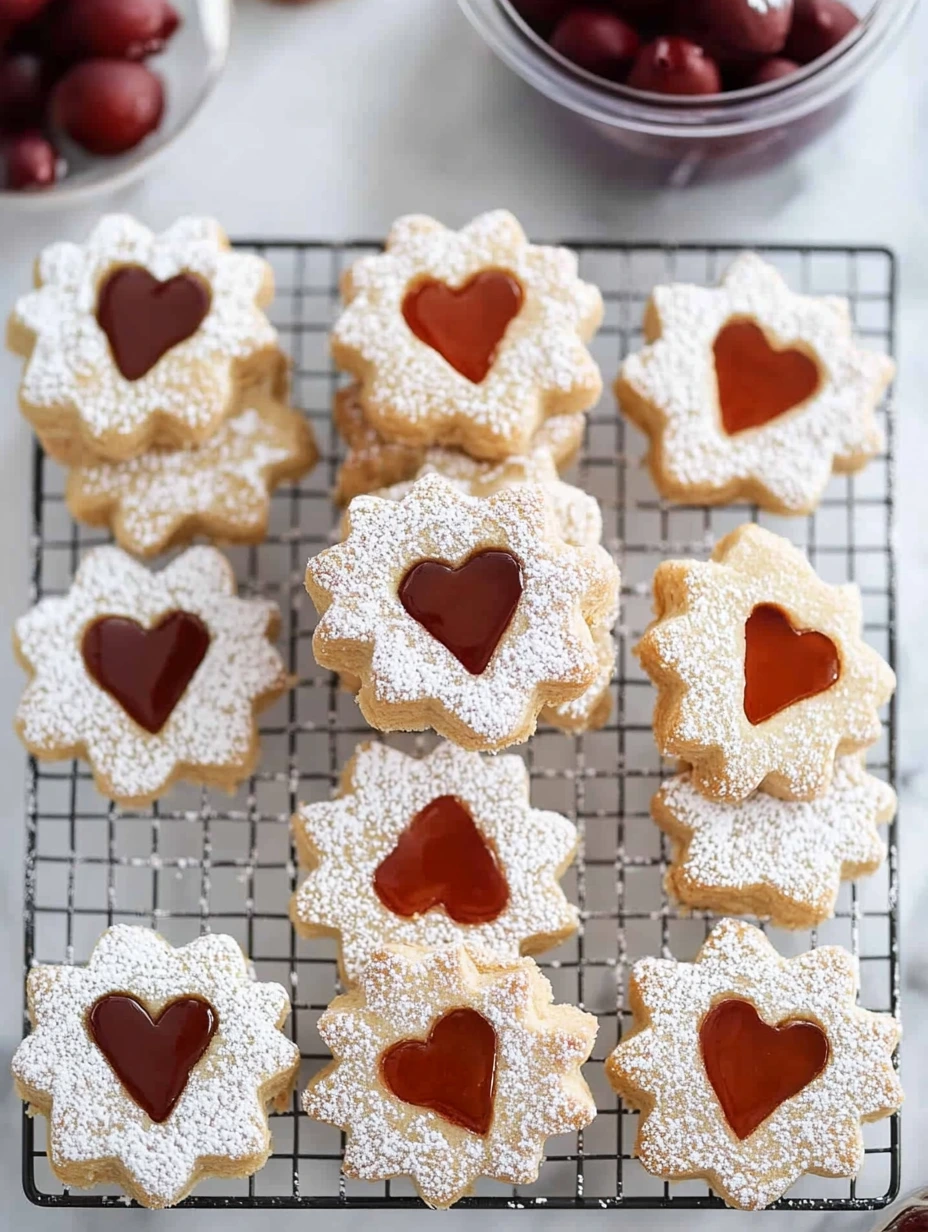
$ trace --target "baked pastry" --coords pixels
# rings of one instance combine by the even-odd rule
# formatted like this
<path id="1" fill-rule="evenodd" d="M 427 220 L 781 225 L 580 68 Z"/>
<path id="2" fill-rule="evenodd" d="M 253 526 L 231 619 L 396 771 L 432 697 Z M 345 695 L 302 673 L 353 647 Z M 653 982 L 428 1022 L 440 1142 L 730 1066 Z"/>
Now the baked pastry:
<path id="1" fill-rule="evenodd" d="M 401 502 L 367 496 L 355 498 L 345 516 L 345 541 L 309 560 L 305 584 L 321 617 L 312 642 L 319 665 L 360 678 L 359 704 L 366 721 L 381 730 L 423 730 L 429 728 L 467 748 L 493 752 L 531 736 L 540 709 L 577 698 L 593 684 L 600 669 L 591 629 L 600 627 L 617 608 L 619 572 L 603 547 L 571 548 L 558 535 L 554 515 L 540 488 L 528 486 L 503 490 L 484 500 L 467 496 L 438 474 L 422 477 Z"/>
<path id="2" fill-rule="evenodd" d="M 356 982 L 374 951 L 392 943 L 433 947 L 458 942 L 482 947 L 508 960 L 552 948 L 577 930 L 578 914 L 557 884 L 577 851 L 577 829 L 558 813 L 530 808 L 528 773 L 521 758 L 509 754 L 490 759 L 444 742 L 421 761 L 381 744 L 360 745 L 344 770 L 337 799 L 302 806 L 293 819 L 293 835 L 300 862 L 310 872 L 292 898 L 290 912 L 295 929 L 304 936 L 336 936 L 339 941 L 339 971 L 345 984 Z"/>
<path id="3" fill-rule="evenodd" d="M 625 1101 L 641 1113 L 634 1153 L 648 1171 L 667 1180 L 703 1178 L 730 1206 L 757 1210 L 778 1199 L 804 1172 L 831 1177 L 853 1177 L 862 1165 L 864 1146 L 859 1124 L 888 1116 L 900 1106 L 903 1096 L 892 1061 L 901 1027 L 892 1015 L 868 1012 L 856 1006 L 859 978 L 857 960 L 840 946 L 821 947 L 788 960 L 780 957 L 760 930 L 741 922 L 726 919 L 713 930 L 693 964 L 649 958 L 634 965 L 629 988 L 635 1025 L 606 1061 L 606 1076 Z"/>
<path id="4" fill-rule="evenodd" d="M 546 1137 L 585 1128 L 595 1116 L 595 1103 L 579 1069 L 591 1053 L 597 1030 L 596 1018 L 568 1005 L 553 1005 L 550 985 L 530 958 L 504 960 L 460 946 L 432 951 L 397 945 L 375 953 L 354 990 L 336 998 L 319 1020 L 319 1031 L 336 1058 L 310 1081 L 302 1100 L 308 1116 L 339 1126 L 346 1134 L 343 1169 L 347 1176 L 370 1181 L 408 1173 L 424 1201 L 433 1207 L 448 1207 L 466 1194 L 481 1175 L 513 1184 L 527 1184 L 537 1179 Z"/>
<path id="5" fill-rule="evenodd" d="M 124 462 L 89 460 L 69 472 L 65 499 L 75 520 L 109 528 L 123 549 L 148 558 L 201 534 L 220 542 L 259 544 L 267 534 L 271 491 L 285 481 L 298 479 L 314 467 L 318 454 L 310 424 L 301 412 L 289 408 L 266 389 L 255 387 L 242 396 L 242 410 L 223 422 L 211 438 L 196 449 L 155 448 Z"/>
<path id="6" fill-rule="evenodd" d="M 652 726 L 662 756 L 677 757 L 692 767 L 694 787 L 702 794 L 719 801 L 741 801 L 759 787 L 785 799 L 810 800 L 825 794 L 834 774 L 835 757 L 861 751 L 878 739 L 881 729 L 878 711 L 891 697 L 896 677 L 879 655 L 863 641 L 860 593 L 855 585 L 828 585 L 819 579 L 803 553 L 788 541 L 750 523 L 719 540 L 708 563 L 692 560 L 662 562 L 654 576 L 654 619 L 634 651 L 659 691 Z"/>
<path id="7" fill-rule="evenodd" d="M 241 390 L 269 376 L 281 362 L 277 335 L 263 311 L 273 298 L 273 276 L 269 264 L 257 255 L 232 251 L 220 226 L 209 218 L 182 218 L 159 237 L 125 214 L 102 217 L 86 244 L 58 243 L 43 250 L 36 264 L 36 289 L 17 301 L 8 324 L 8 345 L 27 360 L 20 390 L 20 406 L 48 453 L 66 465 L 76 464 L 89 454 L 116 461 L 134 457 L 153 445 L 178 447 L 202 444 L 239 405 Z"/>
<path id="8" fill-rule="evenodd" d="M 267 1106 L 286 1107 L 298 1074 L 300 1051 L 281 1031 L 290 1011 L 290 1000 L 280 984 L 256 982 L 235 939 L 210 933 L 177 950 L 147 928 L 114 925 L 104 932 L 85 967 L 39 965 L 28 973 L 27 998 L 32 1031 L 15 1051 L 12 1068 L 17 1093 L 36 1113 L 48 1117 L 48 1162 L 62 1184 L 82 1188 L 115 1183 L 144 1206 L 162 1208 L 179 1203 L 198 1182 L 209 1177 L 248 1177 L 263 1166 L 271 1151 Z"/>
<path id="9" fill-rule="evenodd" d="M 711 801 L 698 792 L 688 771 L 665 782 L 651 803 L 655 823 L 672 839 L 672 859 L 665 878 L 668 891 L 684 906 L 724 914 L 752 915 L 769 918 L 779 928 L 810 928 L 833 916 L 841 882 L 874 872 L 885 860 L 886 849 L 877 827 L 892 820 L 897 800 L 890 785 L 866 773 L 861 756 L 839 757 L 833 779 L 823 796 L 808 802 L 782 800 L 760 791 L 737 803 Z"/>
<path id="10" fill-rule="evenodd" d="M 237 598 L 234 575 L 226 558 L 213 547 L 192 547 L 156 574 L 116 547 L 102 546 L 84 556 L 68 594 L 44 598 L 14 625 L 15 653 L 31 677 L 15 715 L 17 731 L 31 753 L 42 760 L 85 757 L 101 793 L 126 806 L 142 806 L 163 794 L 179 778 L 232 791 L 253 771 L 260 752 L 256 715 L 284 693 L 292 683 L 272 642 L 279 625 L 279 609 L 266 599 Z"/>
<path id="11" fill-rule="evenodd" d="M 480 216 L 458 233 L 425 216 L 404 216 L 393 225 L 382 254 L 361 258 L 342 276 L 342 291 L 346 307 L 332 331 L 332 350 L 336 363 L 360 382 L 360 396 L 368 423 L 387 439 L 459 447 L 475 457 L 493 459 L 528 451 L 533 435 L 548 416 L 585 411 L 598 401 L 602 377 L 585 346 L 601 323 L 603 308 L 599 289 L 577 278 L 577 257 L 566 249 L 531 246 L 517 220 L 505 210 Z"/>
<path id="12" fill-rule="evenodd" d="M 655 288 L 646 308 L 644 327 L 646 347 L 625 359 L 615 388 L 623 412 L 650 437 L 648 460 L 657 490 L 668 500 L 715 505 L 743 499 L 784 515 L 813 512 L 833 472 L 859 471 L 884 445 L 874 413 L 896 370 L 890 357 L 860 348 L 854 337 L 848 301 L 834 296 L 813 297 L 793 293 L 777 270 L 754 253 L 744 253 L 734 261 L 717 289 L 675 283 Z"/>
<path id="13" fill-rule="evenodd" d="M 333 498 L 340 504 L 347 504 L 354 496 L 365 494 L 412 479 L 421 468 L 439 458 L 468 459 L 460 450 L 450 450 L 386 438 L 368 423 L 360 400 L 358 384 L 354 384 L 338 391 L 335 397 L 333 415 L 337 429 L 349 448 L 339 469 Z M 582 443 L 586 420 L 580 412 L 549 416 L 538 428 L 531 439 L 531 454 L 546 450 L 560 471 L 572 463 Z"/>

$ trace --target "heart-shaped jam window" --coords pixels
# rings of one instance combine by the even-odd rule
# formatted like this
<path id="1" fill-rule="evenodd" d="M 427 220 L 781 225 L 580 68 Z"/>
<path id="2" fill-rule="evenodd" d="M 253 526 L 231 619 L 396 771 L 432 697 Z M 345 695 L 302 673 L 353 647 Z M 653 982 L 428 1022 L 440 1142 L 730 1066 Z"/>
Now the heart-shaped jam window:
<path id="1" fill-rule="evenodd" d="M 427 560 L 414 565 L 402 580 L 398 594 L 405 611 L 452 653 L 473 676 L 485 671 L 514 615 L 523 591 L 521 565 L 514 555 L 504 550 L 488 549 L 477 553 L 456 568 L 439 561 Z"/>
<path id="2" fill-rule="evenodd" d="M 373 884 L 379 899 L 388 910 L 404 918 L 411 918 L 425 913 L 435 907 L 443 907 L 451 919 L 462 925 L 478 925 L 496 920 L 505 908 L 509 898 L 508 886 L 493 854 L 466 808 L 454 796 L 446 795 L 432 801 L 416 815 L 400 836 L 396 846 L 375 871 Z"/>
<path id="3" fill-rule="evenodd" d="M 713 345 L 719 404 L 724 431 L 729 435 L 760 427 L 809 400 L 818 391 L 821 381 L 818 365 L 807 353 L 794 348 L 777 349 L 772 347 L 762 329 L 752 321 L 732 320 L 720 330 Z"/>
<path id="4" fill-rule="evenodd" d="M 468 1007 L 449 1011 L 433 1025 L 427 1040 L 405 1040 L 393 1045 L 382 1054 L 380 1065 L 383 1080 L 388 1089 L 400 1100 L 435 1112 L 449 1122 L 480 1136 L 488 1134 L 492 1121 L 497 1039 L 493 1026 L 478 1012 Z"/>
<path id="5" fill-rule="evenodd" d="M 727 999 L 715 1005 L 705 1017 L 700 1028 L 700 1044 L 706 1073 L 720 1103 L 727 1122 L 738 1139 L 745 1139 L 782 1104 L 799 1093 L 823 1072 L 828 1062 L 830 1051 L 827 1036 L 816 1023 L 794 1019 L 771 1027 L 762 1020 L 753 1004 L 740 999 Z"/>
<path id="6" fill-rule="evenodd" d="M 154 735 L 161 730 L 181 698 L 207 652 L 211 640 L 209 631 L 201 619 L 192 613 L 176 611 L 167 614 L 153 627 L 146 629 L 133 619 L 114 616 L 102 618 L 89 625 L 83 636 L 81 650 L 87 670 L 96 683 L 113 697 L 138 725 Z"/>
<path id="7" fill-rule="evenodd" d="M 137 266 L 122 266 L 107 276 L 98 290 L 97 321 L 109 342 L 114 361 L 125 379 L 135 381 L 145 376 L 168 351 L 193 335 L 199 328 L 210 309 L 211 297 L 208 289 L 202 280 L 190 274 L 183 273 L 161 282 L 146 269 Z"/>
<path id="8" fill-rule="evenodd" d="M 797 702 L 822 693 L 836 683 L 840 675 L 840 657 L 833 641 L 818 631 L 795 629 L 786 613 L 776 605 L 764 604 L 755 606 L 745 624 L 745 672 L 744 713 L 751 725 L 758 725 Z"/>
<path id="9" fill-rule="evenodd" d="M 198 997 L 182 997 L 170 1003 L 154 1018 L 138 1000 L 126 994 L 109 994 L 100 998 L 92 1007 L 88 1017 L 88 1027 L 91 1037 L 104 1055 L 129 1096 L 154 1121 L 160 1123 L 167 1120 L 184 1091 L 193 1068 L 205 1053 L 218 1025 L 218 1014 L 208 1002 Z"/>
<path id="10" fill-rule="evenodd" d="M 479 272 L 459 287 L 452 287 L 443 282 L 432 279 L 419 280 L 405 295 L 402 307 L 404 319 L 417 338 L 436 351 L 458 372 L 473 384 L 482 384 L 492 367 L 509 324 L 520 312 L 524 299 L 523 288 L 516 278 L 504 271 L 491 269 Z"/>

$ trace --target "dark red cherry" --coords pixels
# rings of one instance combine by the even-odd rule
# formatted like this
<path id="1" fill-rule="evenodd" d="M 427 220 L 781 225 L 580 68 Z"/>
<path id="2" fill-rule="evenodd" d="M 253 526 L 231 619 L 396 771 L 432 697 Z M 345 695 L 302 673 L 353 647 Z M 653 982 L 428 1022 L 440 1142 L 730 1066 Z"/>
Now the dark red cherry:
<path id="1" fill-rule="evenodd" d="M 652 26 L 658 23 L 670 7 L 672 0 L 605 0 L 607 7 L 618 16 L 635 23 L 642 23 Z"/>
<path id="2" fill-rule="evenodd" d="M 557 25 L 551 39 L 551 45 L 559 52 L 583 69 L 609 79 L 618 80 L 623 79 L 640 47 L 640 40 L 634 28 L 622 19 L 604 11 L 582 6 L 568 14 Z"/>
<path id="3" fill-rule="evenodd" d="M 66 73 L 53 91 L 51 109 L 53 122 L 79 145 L 91 153 L 104 156 L 120 154 L 136 146 L 160 124 L 164 106 L 164 93 L 161 80 L 142 64 L 110 59 L 94 59 L 77 64 Z"/>
<path id="4" fill-rule="evenodd" d="M 139 60 L 160 51 L 179 24 L 178 13 L 164 0 L 70 0 L 58 18 L 53 40 L 60 53 L 72 59 L 90 58 L 94 57 Z"/>
<path id="5" fill-rule="evenodd" d="M 774 55 L 783 49 L 790 27 L 793 10 L 793 0 L 678 0 L 674 13 L 676 30 L 696 42 L 715 58 L 722 62 Z"/>
<path id="6" fill-rule="evenodd" d="M 33 20 L 47 5 L 50 0 L 0 0 L 0 24 L 9 23 L 14 26 Z"/>
<path id="7" fill-rule="evenodd" d="M 52 185 L 57 180 L 58 162 L 56 152 L 48 140 L 39 132 L 32 131 L 19 134 L 8 141 L 3 150 L 3 159 L 5 166 L 5 186 L 10 189 L 18 190 L 42 188 Z"/>
<path id="8" fill-rule="evenodd" d="M 516 10 L 529 24 L 544 32 L 548 32 L 575 4 L 576 0 L 513 0 L 513 5 Z"/>
<path id="9" fill-rule="evenodd" d="M 772 83 L 792 75 L 802 67 L 794 61 L 782 56 L 775 56 L 767 59 L 758 64 L 748 75 L 744 82 L 745 87 L 752 87 Z"/>
<path id="10" fill-rule="evenodd" d="M 692 96 L 718 93 L 723 88 L 718 64 L 698 45 L 680 36 L 665 36 L 656 39 L 641 49 L 627 79 L 627 84 L 637 89 L 678 96 Z"/>
<path id="11" fill-rule="evenodd" d="M 42 61 L 36 56 L 26 52 L 10 55 L 0 61 L 0 130 L 15 132 L 39 125 L 43 117 L 47 93 Z"/>
<path id="12" fill-rule="evenodd" d="M 838 0 L 795 0 L 795 9 L 793 22 L 786 45 L 784 55 L 802 64 L 806 64 L 827 53 L 847 36 L 859 23 L 858 17 L 845 5 Z"/>

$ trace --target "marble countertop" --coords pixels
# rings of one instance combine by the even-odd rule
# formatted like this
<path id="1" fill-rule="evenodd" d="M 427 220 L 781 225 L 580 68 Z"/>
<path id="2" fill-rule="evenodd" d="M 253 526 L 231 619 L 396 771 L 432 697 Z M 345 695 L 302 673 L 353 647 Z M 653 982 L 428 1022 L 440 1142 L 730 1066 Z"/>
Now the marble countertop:
<path id="1" fill-rule="evenodd" d="M 928 797 L 927 659 L 917 651 L 928 592 L 928 545 L 921 529 L 928 512 L 926 484 L 928 335 L 928 80 L 924 75 L 928 7 L 922 6 L 897 51 L 867 85 L 850 117 L 794 162 L 744 182 L 660 193 L 629 186 L 609 150 L 583 136 L 490 56 L 450 0 L 321 0 L 300 8 L 238 0 L 231 61 L 218 90 L 194 128 L 144 182 L 92 208 L 30 214 L 0 213 L 0 316 L 29 281 L 32 257 L 54 238 L 80 238 L 101 208 L 124 208 L 160 227 L 182 212 L 215 213 L 233 236 L 332 237 L 381 234 L 400 212 L 424 211 L 456 224 L 493 205 L 512 208 L 531 234 L 615 239 L 881 243 L 893 246 L 901 260 L 897 553 L 900 566 L 900 751 L 904 1050 L 903 1189 L 928 1180 L 928 1109 L 920 1096 L 928 1080 L 928 962 L 920 909 L 928 904 L 928 839 L 922 835 Z M 19 1182 L 19 1106 L 9 1093 L 0 1099 L 0 1171 L 4 1195 L 0 1225 L 26 1232 L 151 1221 L 170 1229 L 257 1228 L 272 1221 L 281 1232 L 328 1219 L 328 1214 L 240 1212 L 41 1211 L 27 1205 Z M 9 944 L 0 955 L 0 1059 L 5 1069 L 20 1032 L 22 795 L 23 757 L 9 724 L 23 678 L 9 656 L 0 656 L 0 695 L 7 720 L 0 724 L 0 757 L 8 772 L 2 807 L 8 857 L 0 865 L 0 908 Z M 6 492 L 0 535 L 6 584 L 0 595 L 4 628 L 26 607 L 29 433 L 13 406 L 18 363 L 1 355 L 0 385 L 8 394 L 0 428 L 0 490 Z M 578 1215 L 534 1212 L 528 1217 L 538 1229 L 580 1225 L 707 1229 L 718 1224 L 718 1213 L 591 1212 Z M 425 1225 L 431 1214 L 343 1212 L 338 1227 Z M 871 1215 L 769 1215 L 765 1226 L 830 1224 L 863 1230 L 873 1222 Z M 477 1216 L 451 1212 L 441 1226 L 462 1228 Z M 502 1212 L 478 1217 L 494 1227 L 508 1227 Z M 753 1216 L 730 1214 L 725 1225 L 745 1227 Z"/>

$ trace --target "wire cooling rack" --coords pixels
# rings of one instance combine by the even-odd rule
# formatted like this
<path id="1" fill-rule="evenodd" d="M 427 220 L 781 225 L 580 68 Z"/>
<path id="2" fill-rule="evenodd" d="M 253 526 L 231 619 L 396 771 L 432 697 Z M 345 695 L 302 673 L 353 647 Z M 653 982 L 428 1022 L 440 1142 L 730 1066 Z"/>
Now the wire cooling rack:
<path id="1" fill-rule="evenodd" d="M 117 921 L 149 924 L 178 945 L 209 929 L 233 934 L 253 958 L 258 975 L 287 985 L 295 1005 L 289 1027 L 304 1053 L 301 1083 L 328 1058 L 314 1025 L 337 989 L 334 944 L 295 938 L 286 911 L 297 880 L 287 823 L 298 802 L 327 798 L 356 743 L 371 736 L 353 701 L 311 658 L 314 612 L 302 586 L 305 560 L 327 544 L 336 514 L 329 499 L 341 451 L 331 428 L 331 406 L 338 379 L 328 360 L 327 333 L 338 304 L 338 277 L 345 265 L 375 245 L 247 242 L 273 264 L 279 285 L 273 315 L 295 364 L 294 398 L 314 423 L 323 459 L 305 483 L 276 492 L 267 542 L 230 552 L 244 591 L 273 596 L 283 609 L 282 646 L 300 685 L 265 716 L 261 769 L 235 797 L 178 787 L 149 810 L 130 814 L 99 797 L 83 764 L 28 765 L 25 962 L 84 962 L 101 930 Z M 863 592 L 866 637 L 893 663 L 895 614 L 891 416 L 881 409 L 889 450 L 858 476 L 835 477 L 814 517 L 778 519 L 745 505 L 716 509 L 667 505 L 658 498 L 640 460 L 644 442 L 618 415 L 608 393 L 592 415 L 574 479 L 602 501 L 606 541 L 622 567 L 623 599 L 612 721 L 600 732 L 574 737 L 542 729 L 525 749 L 536 806 L 561 810 L 578 822 L 581 852 L 564 885 L 583 913 L 581 933 L 540 960 L 558 999 L 581 1005 L 600 1019 L 599 1038 L 586 1074 L 600 1106 L 598 1118 L 584 1133 L 552 1139 L 538 1183 L 517 1189 L 485 1180 L 462 1205 L 490 1207 L 708 1207 L 721 1205 L 701 1182 L 669 1186 L 647 1175 L 632 1156 L 637 1116 L 621 1109 L 603 1077 L 602 1062 L 628 1021 L 626 986 L 631 963 L 647 954 L 692 958 L 712 925 L 711 916 L 684 917 L 662 892 L 669 847 L 649 818 L 648 803 L 663 774 L 649 727 L 653 692 L 629 650 L 649 619 L 651 576 L 667 556 L 706 556 L 720 535 L 751 518 L 800 543 L 826 581 L 855 581 Z M 296 1097 L 289 1111 L 273 1118 L 274 1154 L 251 1180 L 201 1183 L 185 1206 L 262 1207 L 414 1206 L 419 1204 L 407 1179 L 378 1184 L 348 1181 L 340 1173 L 341 1135 L 301 1115 Z M 735 248 L 578 243 L 583 275 L 603 288 L 607 317 L 593 348 L 609 384 L 622 355 L 639 344 L 643 303 L 655 282 L 672 280 L 715 283 Z M 896 1013 L 898 1003 L 896 826 L 891 827 L 888 863 L 873 877 L 843 888 L 836 917 L 813 932 L 768 932 L 782 953 L 791 954 L 825 942 L 845 944 L 861 958 L 863 1005 Z M 895 270 L 892 254 L 880 248 L 760 248 L 798 290 L 848 296 L 860 336 L 875 348 L 893 349 Z M 84 550 L 106 536 L 72 523 L 63 500 L 63 473 L 36 450 L 34 477 L 33 597 L 65 591 Z M 777 1206 L 793 1209 L 866 1209 L 887 1204 L 897 1192 L 900 1165 L 898 1118 L 865 1127 L 866 1159 L 857 1182 L 805 1178 Z M 24 1187 L 31 1201 L 47 1206 L 118 1206 L 125 1201 L 116 1191 L 68 1192 L 53 1178 L 44 1152 L 45 1119 L 24 1119 Z M 893 781 L 895 770 L 895 714 L 889 709 L 883 740 L 869 755 L 871 769 Z M 401 748 L 426 749 L 431 738 L 392 737 Z"/>

